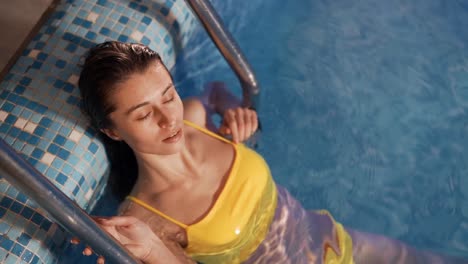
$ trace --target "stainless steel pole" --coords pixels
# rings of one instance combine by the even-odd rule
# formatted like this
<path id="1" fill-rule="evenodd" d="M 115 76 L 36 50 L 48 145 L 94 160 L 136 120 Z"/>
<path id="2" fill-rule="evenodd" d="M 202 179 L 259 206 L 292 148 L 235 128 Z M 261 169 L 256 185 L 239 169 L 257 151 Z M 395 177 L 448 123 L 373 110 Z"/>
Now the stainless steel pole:
<path id="1" fill-rule="evenodd" d="M 78 237 L 85 243 L 92 247 L 95 251 L 104 256 L 109 263 L 129 263 L 133 264 L 140 263 L 115 240 L 98 226 L 88 215 L 88 214 L 62 192 L 51 182 L 26 161 L 20 157 L 18 153 L 7 144 L 4 140 L 0 139 L 0 174 L 11 184 L 34 200 L 40 206 L 44 209 L 63 227 Z"/>
<path id="2" fill-rule="evenodd" d="M 221 19 L 208 0 L 186 0 L 205 28 L 209 35 L 239 79 L 243 92 L 243 105 L 249 107 L 256 109 L 259 107 L 259 97 L 260 89 L 252 69 L 251 68 L 234 39 L 224 25 Z"/>

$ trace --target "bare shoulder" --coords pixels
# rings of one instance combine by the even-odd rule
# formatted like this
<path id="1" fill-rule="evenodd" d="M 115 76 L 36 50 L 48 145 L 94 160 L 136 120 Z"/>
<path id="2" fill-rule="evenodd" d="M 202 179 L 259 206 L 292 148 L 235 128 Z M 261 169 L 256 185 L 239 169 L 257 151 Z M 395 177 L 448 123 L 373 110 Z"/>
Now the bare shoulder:
<path id="1" fill-rule="evenodd" d="M 184 119 L 203 127 L 206 127 L 207 115 L 207 113 L 203 104 L 199 98 L 193 97 L 188 98 L 183 100 L 184 110 Z"/>

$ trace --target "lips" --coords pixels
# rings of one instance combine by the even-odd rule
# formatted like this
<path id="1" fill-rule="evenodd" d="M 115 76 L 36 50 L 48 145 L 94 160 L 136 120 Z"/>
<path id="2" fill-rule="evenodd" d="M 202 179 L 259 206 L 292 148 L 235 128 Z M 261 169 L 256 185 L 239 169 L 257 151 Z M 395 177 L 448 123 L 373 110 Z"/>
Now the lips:
<path id="1" fill-rule="evenodd" d="M 173 132 L 170 136 L 163 140 L 163 142 L 168 143 L 174 143 L 176 142 L 181 138 L 182 134 L 182 129 L 178 129 L 177 131 Z"/>

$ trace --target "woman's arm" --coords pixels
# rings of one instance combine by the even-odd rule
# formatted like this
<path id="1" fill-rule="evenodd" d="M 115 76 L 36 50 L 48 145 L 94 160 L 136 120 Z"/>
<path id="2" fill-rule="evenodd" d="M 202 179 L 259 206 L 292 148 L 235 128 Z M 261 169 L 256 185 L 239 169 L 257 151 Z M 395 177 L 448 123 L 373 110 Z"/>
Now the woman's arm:
<path id="1" fill-rule="evenodd" d="M 232 94 L 224 84 L 220 82 L 214 82 L 208 84 L 203 95 L 199 98 L 191 98 L 184 100 L 184 118 L 199 125 L 207 128 L 224 136 L 228 135 L 232 136 L 233 141 L 237 143 L 245 141 L 252 136 L 258 127 L 257 113 L 253 110 L 241 106 L 240 100 Z M 222 118 L 221 126 L 217 129 L 210 119 L 213 114 L 219 114 Z"/>
<path id="2" fill-rule="evenodd" d="M 124 246 L 137 258 L 145 264 L 161 264 L 165 263 L 184 264 L 189 263 L 191 264 L 196 263 L 186 255 L 180 245 L 176 245 L 176 242 L 169 242 L 164 243 L 151 229 L 147 224 L 135 217 L 131 216 L 114 216 L 116 217 L 100 218 L 95 218 L 96 222 L 105 230 Z"/>
<path id="3" fill-rule="evenodd" d="M 218 82 L 210 82 L 205 85 L 205 89 L 201 97 L 202 102 L 205 106 L 208 112 L 220 114 L 218 115 L 223 116 L 228 109 L 234 109 L 242 106 L 241 100 L 234 95 L 223 82 L 216 81 Z"/>

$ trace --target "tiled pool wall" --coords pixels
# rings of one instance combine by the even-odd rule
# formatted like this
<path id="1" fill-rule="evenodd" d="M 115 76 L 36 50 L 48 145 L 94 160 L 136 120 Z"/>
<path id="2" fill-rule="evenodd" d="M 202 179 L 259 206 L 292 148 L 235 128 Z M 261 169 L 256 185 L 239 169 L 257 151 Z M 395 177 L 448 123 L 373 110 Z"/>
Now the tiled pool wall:
<path id="1" fill-rule="evenodd" d="M 195 25 L 195 19 L 189 8 L 183 0 L 139 0 L 129 1 L 107 0 L 66 0 L 59 3 L 56 9 L 32 40 L 6 76 L 0 83 L 0 137 L 16 150 L 40 172 L 45 175 L 57 186 L 81 207 L 89 211 L 100 194 L 108 172 L 108 164 L 102 144 L 96 139 L 96 133 L 88 124 L 79 109 L 80 100 L 77 82 L 80 70 L 79 65 L 86 51 L 97 43 L 112 40 L 143 43 L 158 51 L 169 69 L 174 66 L 177 54 L 186 43 Z M 67 234 L 49 218 L 46 212 L 39 207 L 23 193 L 12 186 L 0 176 L 0 263 L 57 263 L 57 253 Z"/>

